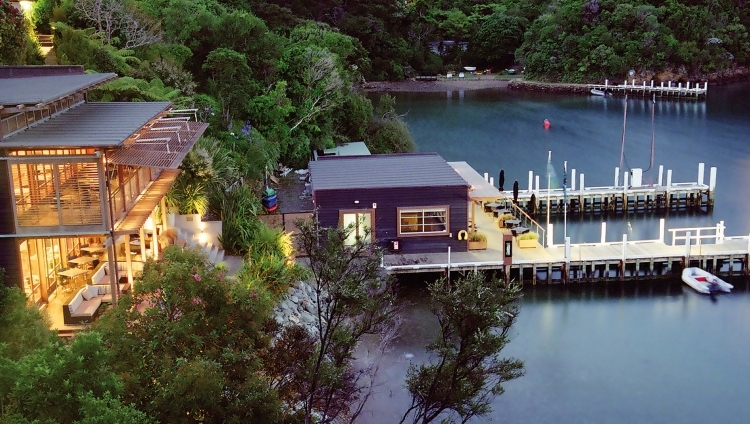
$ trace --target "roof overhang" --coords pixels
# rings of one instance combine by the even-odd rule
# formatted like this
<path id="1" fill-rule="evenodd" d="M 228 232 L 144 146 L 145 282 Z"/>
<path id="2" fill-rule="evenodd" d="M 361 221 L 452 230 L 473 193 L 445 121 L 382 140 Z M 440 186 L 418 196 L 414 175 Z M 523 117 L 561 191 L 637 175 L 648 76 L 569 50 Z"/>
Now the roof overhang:
<path id="1" fill-rule="evenodd" d="M 93 147 L 113 147 L 121 145 L 159 117 L 165 115 L 171 106 L 171 102 L 93 102 L 82 104 L 34 124 L 29 128 L 10 136 L 5 136 L 0 147 L 28 150 Z"/>
<path id="2" fill-rule="evenodd" d="M 5 106 L 4 113 L 8 113 L 25 110 L 41 108 L 48 104 L 77 93 L 83 93 L 117 78 L 117 73 L 96 73 L 90 74 L 44 75 L 31 77 L 9 78 L 0 78 L 0 105 Z"/>
<path id="3" fill-rule="evenodd" d="M 463 161 L 459 162 L 447 162 L 470 186 L 469 193 L 469 198 L 476 201 L 495 200 L 504 197 L 497 187 L 487 181 L 466 162 Z"/>
<path id="4" fill-rule="evenodd" d="M 138 233 L 140 229 L 145 223 L 154 210 L 173 184 L 180 172 L 178 169 L 166 169 L 161 172 L 159 177 L 154 181 L 151 184 L 136 202 L 132 209 L 128 212 L 126 216 L 115 225 L 115 236 Z"/>
<path id="5" fill-rule="evenodd" d="M 208 127 L 207 123 L 189 121 L 177 118 L 162 118 L 154 121 L 139 131 L 131 137 L 118 149 L 110 151 L 107 155 L 107 160 L 115 164 L 168 169 L 178 168 L 182 161 Z"/>

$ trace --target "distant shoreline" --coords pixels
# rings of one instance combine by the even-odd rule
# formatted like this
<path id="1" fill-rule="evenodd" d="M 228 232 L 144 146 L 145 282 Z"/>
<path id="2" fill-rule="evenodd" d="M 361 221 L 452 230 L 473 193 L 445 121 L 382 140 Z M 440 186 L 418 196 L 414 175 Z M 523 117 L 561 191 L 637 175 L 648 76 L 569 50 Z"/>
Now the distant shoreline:
<path id="1" fill-rule="evenodd" d="M 442 79 L 437 81 L 417 81 L 413 80 L 395 81 L 382 81 L 363 83 L 362 88 L 369 92 L 430 92 L 461 91 L 479 90 L 493 88 L 501 88 L 506 89 L 511 81 L 498 79 L 493 76 L 481 76 L 468 79 L 457 79 L 446 80 Z"/>
<path id="2" fill-rule="evenodd" d="M 377 81 L 364 83 L 360 86 L 367 92 L 430 92 L 463 91 L 490 89 L 509 89 L 576 94 L 588 94 L 589 90 L 587 84 L 563 83 L 553 83 L 533 81 L 529 81 L 519 78 L 500 79 L 493 75 L 479 75 L 463 79 L 459 78 L 446 79 L 442 78 L 436 81 L 417 81 L 412 79 L 400 81 Z M 698 81 L 708 81 L 710 85 L 721 85 L 730 83 L 750 80 L 750 68 L 738 67 L 733 69 L 716 72 L 706 76 Z M 678 75 L 672 75 L 671 81 L 678 81 L 685 76 Z"/>

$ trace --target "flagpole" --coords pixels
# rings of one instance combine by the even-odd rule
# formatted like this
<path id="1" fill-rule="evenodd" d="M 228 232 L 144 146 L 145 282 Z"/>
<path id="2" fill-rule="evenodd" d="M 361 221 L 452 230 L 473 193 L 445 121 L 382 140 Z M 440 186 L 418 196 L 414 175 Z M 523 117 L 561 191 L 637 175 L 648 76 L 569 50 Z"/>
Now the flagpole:
<path id="1" fill-rule="evenodd" d="M 548 181 L 547 196 L 548 194 L 547 201 L 546 214 L 547 224 L 546 231 L 549 231 L 550 223 L 551 196 L 551 173 L 550 169 L 551 165 L 551 150 L 548 153 L 548 162 L 547 171 Z M 548 235 L 547 247 L 551 246 L 550 245 L 549 240 L 549 236 Z"/>
<path id="2" fill-rule="evenodd" d="M 568 207 L 567 200 L 567 161 L 564 161 L 563 174 L 563 179 L 564 201 L 564 236 L 567 240 L 567 205 Z"/>

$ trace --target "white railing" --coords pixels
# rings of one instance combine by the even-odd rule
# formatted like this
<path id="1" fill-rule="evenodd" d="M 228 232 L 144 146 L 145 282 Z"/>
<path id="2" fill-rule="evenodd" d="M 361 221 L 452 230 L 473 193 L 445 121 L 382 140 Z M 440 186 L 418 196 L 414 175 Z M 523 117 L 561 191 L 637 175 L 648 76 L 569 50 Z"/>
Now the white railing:
<path id="1" fill-rule="evenodd" d="M 720 221 L 715 227 L 697 227 L 672 229 L 668 230 L 672 233 L 672 246 L 676 246 L 678 241 L 682 241 L 681 245 L 693 244 L 694 241 L 697 246 L 703 244 L 703 240 L 713 240 L 715 244 L 722 244 L 725 239 L 724 233 L 725 229 L 724 221 Z"/>

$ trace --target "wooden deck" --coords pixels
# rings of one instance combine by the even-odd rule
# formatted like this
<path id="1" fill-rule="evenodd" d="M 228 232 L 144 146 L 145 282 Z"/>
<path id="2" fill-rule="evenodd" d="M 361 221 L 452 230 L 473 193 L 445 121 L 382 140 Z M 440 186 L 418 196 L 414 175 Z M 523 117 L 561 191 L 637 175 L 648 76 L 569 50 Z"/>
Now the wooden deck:
<path id="1" fill-rule="evenodd" d="M 677 277 L 683 268 L 691 265 L 698 266 L 721 275 L 748 275 L 748 258 L 750 251 L 750 236 L 736 237 L 724 237 L 722 227 L 712 235 L 695 231 L 689 236 L 681 229 L 668 230 L 672 233 L 670 240 L 625 241 L 571 245 L 569 254 L 566 259 L 566 246 L 557 245 L 546 248 L 539 244 L 534 248 L 520 248 L 514 239 L 512 265 L 503 265 L 502 235 L 505 230 L 500 228 L 491 215 L 480 211 L 475 215 L 478 231 L 488 235 L 488 248 L 484 250 L 462 252 L 395 255 L 385 255 L 383 265 L 384 269 L 391 274 L 457 271 L 498 270 L 505 278 L 534 283 L 575 282 L 669 278 Z M 689 237 L 693 244 L 689 247 L 683 243 Z"/>

